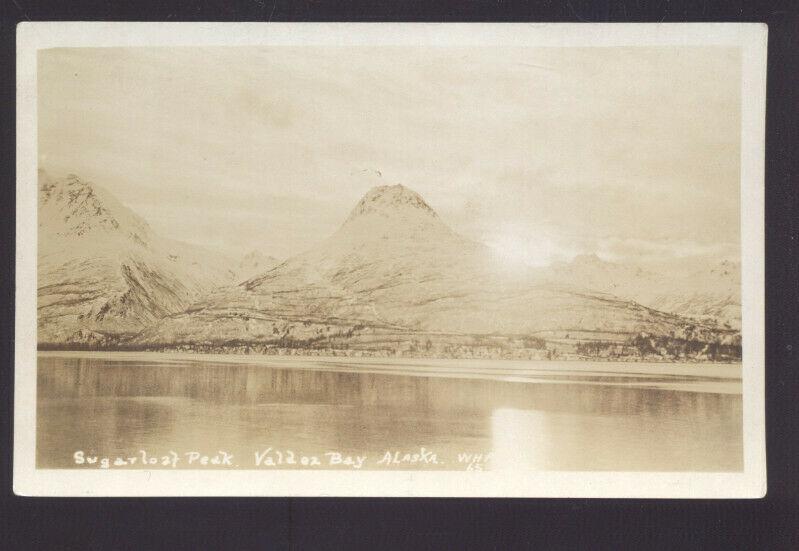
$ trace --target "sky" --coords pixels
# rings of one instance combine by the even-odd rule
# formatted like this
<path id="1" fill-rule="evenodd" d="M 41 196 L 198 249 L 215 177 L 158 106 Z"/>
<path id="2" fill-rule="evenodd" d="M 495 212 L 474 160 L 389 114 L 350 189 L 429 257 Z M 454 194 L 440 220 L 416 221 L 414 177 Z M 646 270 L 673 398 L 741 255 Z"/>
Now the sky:
<path id="1" fill-rule="evenodd" d="M 608 260 L 640 260 L 704 254 L 734 258 L 739 254 L 740 56 L 738 49 L 715 47 L 607 48 L 418 48 L 322 47 L 100 48 L 43 50 L 39 53 L 38 86 L 39 165 L 54 177 L 73 173 L 105 187 L 162 234 L 239 256 L 253 249 L 282 259 L 309 248 L 335 231 L 371 186 L 400 183 L 420 193 L 452 229 L 533 266 L 592 252 Z"/>

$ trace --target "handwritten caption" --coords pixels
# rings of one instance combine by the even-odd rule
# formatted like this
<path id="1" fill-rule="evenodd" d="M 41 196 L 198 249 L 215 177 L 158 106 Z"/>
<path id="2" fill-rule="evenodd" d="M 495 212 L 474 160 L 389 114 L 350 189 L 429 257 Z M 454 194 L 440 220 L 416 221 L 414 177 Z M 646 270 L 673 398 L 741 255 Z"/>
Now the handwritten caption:
<path id="1" fill-rule="evenodd" d="M 329 451 L 322 453 L 305 453 L 287 449 L 265 447 L 250 454 L 236 454 L 223 450 L 208 453 L 200 451 L 153 453 L 143 449 L 131 454 L 113 455 L 101 455 L 78 450 L 73 453 L 72 460 L 76 466 L 101 469 L 124 468 L 193 468 L 197 469 L 210 468 L 251 468 L 259 469 L 326 468 L 359 470 L 364 469 L 378 469 L 429 468 L 478 471 L 487 470 L 493 453 L 460 452 L 451 457 L 443 457 L 432 449 L 421 447 L 410 451 L 390 449 L 375 455 L 350 454 L 339 451 Z"/>

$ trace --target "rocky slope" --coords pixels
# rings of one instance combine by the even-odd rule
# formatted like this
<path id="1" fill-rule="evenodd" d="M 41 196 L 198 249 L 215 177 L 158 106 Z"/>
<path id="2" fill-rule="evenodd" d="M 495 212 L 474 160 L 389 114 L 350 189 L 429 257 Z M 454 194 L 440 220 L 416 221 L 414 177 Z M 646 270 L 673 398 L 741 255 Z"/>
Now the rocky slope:
<path id="1" fill-rule="evenodd" d="M 230 260 L 197 247 L 157 236 L 145 221 L 120 203 L 101 187 L 72 175 L 59 180 L 39 172 L 38 236 L 38 340 L 40 345 L 77 344 L 100 344 L 137 333 L 164 316 L 179 312 L 210 290 L 235 282 L 235 274 L 226 268 L 233 264 Z"/>

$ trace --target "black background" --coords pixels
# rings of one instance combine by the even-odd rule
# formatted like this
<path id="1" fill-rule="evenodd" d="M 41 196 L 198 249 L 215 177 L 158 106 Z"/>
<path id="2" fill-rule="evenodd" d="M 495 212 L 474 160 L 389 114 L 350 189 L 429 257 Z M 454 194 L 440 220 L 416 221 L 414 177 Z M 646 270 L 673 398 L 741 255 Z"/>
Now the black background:
<path id="1" fill-rule="evenodd" d="M 50 1 L 0 0 L 0 28 L 2 76 L 0 184 L 4 193 L 0 205 L 2 308 L 0 312 L 0 430 L 0 549 L 453 549 L 573 548 L 588 549 L 799 549 L 799 508 L 797 482 L 797 406 L 799 402 L 797 316 L 799 309 L 799 162 L 799 92 L 799 4 L 789 1 L 571 1 L 508 2 L 500 0 L 331 2 L 308 0 L 291 2 L 214 0 L 209 2 L 136 0 Z M 351 499 L 55 499 L 16 497 L 11 492 L 11 464 L 13 379 L 15 172 L 15 24 L 23 20 L 222 21 L 345 21 L 692 22 L 715 21 L 762 22 L 769 24 L 766 162 L 766 339 L 768 494 L 764 500 L 721 500 Z"/>

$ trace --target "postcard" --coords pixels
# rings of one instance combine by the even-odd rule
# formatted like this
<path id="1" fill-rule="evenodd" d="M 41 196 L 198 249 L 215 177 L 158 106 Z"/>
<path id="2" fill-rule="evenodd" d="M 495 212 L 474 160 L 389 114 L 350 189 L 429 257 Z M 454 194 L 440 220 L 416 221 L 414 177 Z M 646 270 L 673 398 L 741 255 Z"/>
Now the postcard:
<path id="1" fill-rule="evenodd" d="M 14 488 L 17 494 L 37 496 L 380 496 L 758 498 L 766 494 L 764 387 L 764 143 L 767 28 L 758 24 L 410 24 L 112 23 L 43 22 L 18 25 L 16 314 Z"/>

